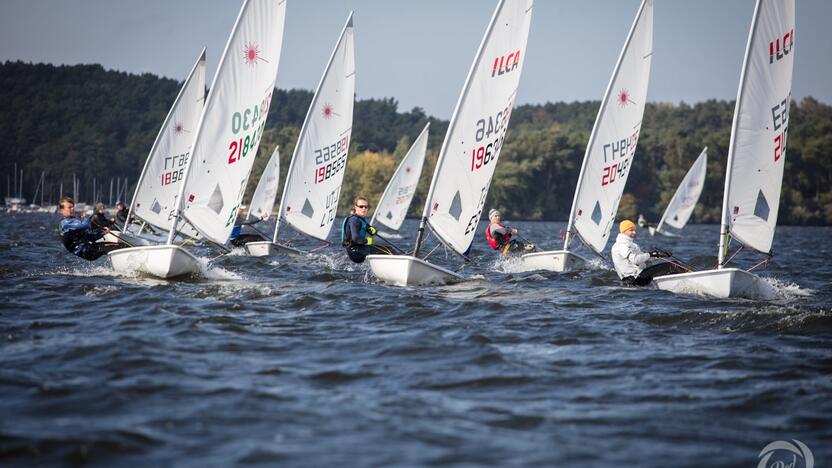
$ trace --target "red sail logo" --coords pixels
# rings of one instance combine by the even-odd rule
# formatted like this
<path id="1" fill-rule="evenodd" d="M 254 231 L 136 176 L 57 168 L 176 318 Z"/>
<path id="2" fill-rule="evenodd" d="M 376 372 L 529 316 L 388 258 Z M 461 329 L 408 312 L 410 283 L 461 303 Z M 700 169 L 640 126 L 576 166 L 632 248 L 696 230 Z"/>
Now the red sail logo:
<path id="1" fill-rule="evenodd" d="M 259 47 L 255 42 L 250 42 L 245 45 L 243 54 L 244 62 L 249 65 L 254 66 L 260 61 L 268 63 L 268 61 L 262 57 L 260 53 Z"/>
<path id="2" fill-rule="evenodd" d="M 518 68 L 520 59 L 520 49 L 515 52 L 512 52 L 506 55 L 494 58 L 491 77 L 503 75 Z"/>
<path id="3" fill-rule="evenodd" d="M 770 64 L 772 64 L 776 61 L 782 59 L 792 51 L 794 44 L 794 33 L 793 29 L 782 36 L 782 38 L 778 37 L 773 41 L 769 42 L 769 46 Z"/>

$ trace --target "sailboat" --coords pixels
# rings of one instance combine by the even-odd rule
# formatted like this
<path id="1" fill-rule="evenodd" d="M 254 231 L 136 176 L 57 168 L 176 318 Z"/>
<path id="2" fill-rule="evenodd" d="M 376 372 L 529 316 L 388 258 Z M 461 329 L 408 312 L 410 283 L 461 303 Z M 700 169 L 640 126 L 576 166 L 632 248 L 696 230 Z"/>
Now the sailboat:
<path id="1" fill-rule="evenodd" d="M 478 50 L 452 116 L 441 148 L 421 219 L 413 255 L 370 255 L 366 258 L 374 275 L 382 281 L 398 285 L 417 285 L 440 284 L 463 279 L 461 275 L 428 262 L 419 256 L 425 228 L 429 227 L 441 243 L 463 258 L 470 247 L 476 234 L 492 178 L 503 143 L 516 95 L 525 55 L 534 0 L 499 0 Z"/>
<path id="2" fill-rule="evenodd" d="M 420 178 L 428 144 L 428 133 L 430 124 L 428 122 L 398 166 L 380 199 L 374 212 L 370 225 L 374 226 L 378 223 L 394 231 L 399 230 L 406 216 L 417 187 Z"/>
<path id="3" fill-rule="evenodd" d="M 201 234 L 203 239 L 217 245 L 223 245 L 229 238 L 265 125 L 274 89 L 282 43 L 286 4 L 286 0 L 245 0 L 242 6 L 221 58 L 195 132 L 190 156 L 185 164 L 166 244 L 119 249 L 108 254 L 115 271 L 140 271 L 163 279 L 198 272 L 200 262 L 182 246 L 174 244 L 174 238 L 185 222 Z"/>
<path id="4" fill-rule="evenodd" d="M 643 0 L 627 37 L 605 93 L 589 140 L 579 176 L 568 221 L 563 250 L 536 252 L 522 255 L 520 269 L 527 271 L 532 270 L 567 271 L 580 266 L 587 261 L 570 250 L 576 236 L 592 251 L 598 255 L 605 249 L 632 164 L 640 132 L 648 87 L 651 66 L 653 25 L 653 0 Z"/>
<path id="5" fill-rule="evenodd" d="M 726 298 L 731 297 L 762 298 L 770 297 L 771 291 L 766 282 L 749 270 L 726 267 L 738 251 L 726 259 L 731 240 L 735 238 L 742 246 L 770 256 L 776 225 L 784 170 L 794 56 L 795 0 L 758 0 L 756 3 L 741 73 L 729 147 L 725 181 L 717 265 L 715 269 L 656 277 L 653 281 L 659 289 L 680 293 L 692 293 Z"/>
<path id="6" fill-rule="evenodd" d="M 184 175 L 185 166 L 190 155 L 194 133 L 204 106 L 205 91 L 205 74 L 206 52 L 204 48 L 194 64 L 162 125 L 146 160 L 129 207 L 128 220 L 133 216 L 158 229 L 164 231 L 169 226 L 170 220 L 175 214 L 176 200 Z M 105 236 L 105 240 L 109 242 L 123 241 L 133 246 L 164 242 L 165 238 L 152 239 L 141 235 L 144 225 L 135 234 L 130 232 L 131 224 L 127 223 L 122 231 L 115 231 Z M 199 233 L 184 223 L 179 231 L 193 238 L 199 238 Z"/>
<path id="7" fill-rule="evenodd" d="M 265 256 L 280 252 L 294 254 L 303 253 L 297 249 L 277 242 L 282 221 L 305 236 L 326 242 L 334 222 L 347 161 L 352 128 L 355 82 L 353 15 L 350 13 L 323 74 L 304 120 L 288 171 L 281 200 L 272 241 L 250 242 L 246 244 L 246 252 L 252 256 Z"/>
<path id="8" fill-rule="evenodd" d="M 278 189 L 280 165 L 279 160 L 279 148 L 276 146 L 259 180 L 251 199 L 245 219 L 258 219 L 263 221 L 267 221 L 271 215 L 276 199 Z M 257 232 L 262 236 L 263 234 L 259 230 Z"/>
<path id="9" fill-rule="evenodd" d="M 668 231 L 663 231 L 662 228 L 665 224 L 677 230 L 683 229 L 693 212 L 704 186 L 707 164 L 707 147 L 705 147 L 700 154 L 683 179 L 670 201 L 657 227 L 648 226 L 649 235 L 660 234 L 677 238 L 678 234 Z"/>
<path id="10" fill-rule="evenodd" d="M 262 174 L 252 197 L 247 214 L 247 218 L 260 218 L 267 221 L 273 209 L 276 200 L 279 177 L 279 146 L 275 148 Z"/>

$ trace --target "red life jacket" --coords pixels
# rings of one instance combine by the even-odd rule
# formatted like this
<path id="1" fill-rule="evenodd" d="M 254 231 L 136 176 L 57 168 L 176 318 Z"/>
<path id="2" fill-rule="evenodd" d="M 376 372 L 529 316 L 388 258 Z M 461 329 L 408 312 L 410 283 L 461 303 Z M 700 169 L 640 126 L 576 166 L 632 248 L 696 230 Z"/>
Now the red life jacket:
<path id="1" fill-rule="evenodd" d="M 491 247 L 495 250 L 500 249 L 502 245 L 510 239 L 511 235 L 510 232 L 503 236 L 503 242 L 501 243 L 496 240 L 491 234 L 490 229 L 491 224 L 489 223 L 486 228 L 485 232 L 487 241 Z M 504 228 L 504 226 L 498 223 L 497 225 L 502 228 Z"/>

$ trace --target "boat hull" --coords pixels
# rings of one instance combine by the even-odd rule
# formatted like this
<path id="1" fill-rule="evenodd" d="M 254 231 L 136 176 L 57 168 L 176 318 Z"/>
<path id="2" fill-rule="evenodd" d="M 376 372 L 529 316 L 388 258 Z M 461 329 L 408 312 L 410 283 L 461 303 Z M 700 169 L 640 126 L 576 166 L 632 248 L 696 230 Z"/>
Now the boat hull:
<path id="1" fill-rule="evenodd" d="M 247 242 L 244 246 L 247 254 L 253 257 L 263 257 L 278 254 L 301 255 L 303 252 L 297 249 L 283 245 L 278 244 L 268 241 Z"/>
<path id="2" fill-rule="evenodd" d="M 108 257 L 115 271 L 125 273 L 131 273 L 136 272 L 151 275 L 163 279 L 167 279 L 195 273 L 200 271 L 200 264 L 197 258 L 180 246 L 172 245 L 157 245 L 153 246 L 144 246 L 121 249 L 108 253 Z"/>
<path id="3" fill-rule="evenodd" d="M 560 250 L 558 251 L 552 251 L 536 252 L 522 255 L 520 259 L 522 263 L 522 271 L 545 270 L 556 272 L 563 272 L 570 271 L 585 266 L 587 260 L 569 251 Z"/>
<path id="4" fill-rule="evenodd" d="M 463 276 L 415 257 L 406 255 L 368 255 L 366 259 L 374 275 L 384 282 L 401 286 L 421 286 L 446 284 L 464 279 Z"/>
<path id="5" fill-rule="evenodd" d="M 753 299 L 768 299 L 774 297 L 774 292 L 769 284 L 762 280 L 759 276 L 741 269 L 733 268 L 724 268 L 655 277 L 652 281 L 658 289 L 676 293 L 705 295 L 720 298 L 732 298 L 739 297 Z"/>

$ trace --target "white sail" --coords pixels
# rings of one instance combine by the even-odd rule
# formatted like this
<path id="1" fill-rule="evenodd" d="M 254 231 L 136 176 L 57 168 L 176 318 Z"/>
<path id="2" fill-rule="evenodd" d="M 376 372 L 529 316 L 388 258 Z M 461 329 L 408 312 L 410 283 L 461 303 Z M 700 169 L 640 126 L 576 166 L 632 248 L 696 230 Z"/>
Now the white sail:
<path id="1" fill-rule="evenodd" d="M 377 222 L 391 229 L 398 230 L 405 219 L 419 181 L 427 149 L 429 122 L 424 128 L 400 163 L 379 201 L 370 224 L 374 226 Z"/>
<path id="2" fill-rule="evenodd" d="M 352 127 L 355 81 L 355 68 L 352 12 L 343 29 L 308 110 L 291 162 L 281 201 L 280 218 L 302 233 L 320 240 L 326 241 L 334 221 L 346 166 Z"/>
<path id="3" fill-rule="evenodd" d="M 723 219 L 732 235 L 744 245 L 764 253 L 770 252 L 777 220 L 785 159 L 794 54 L 795 0 L 758 1 L 746 51 L 737 99 L 729 151 L 723 210 Z"/>
<path id="4" fill-rule="evenodd" d="M 475 235 L 506 132 L 515 99 L 526 52 L 526 48 L 533 5 L 533 0 L 501 0 L 498 4 L 471 68 L 450 123 L 438 160 L 424 214 L 436 235 L 446 244 L 462 255 L 468 249 Z"/>
<path id="5" fill-rule="evenodd" d="M 267 220 L 271 214 L 276 198 L 278 188 L 279 174 L 279 148 L 276 146 L 263 172 L 252 196 L 248 210 L 247 217 L 260 218 Z"/>
<path id="6" fill-rule="evenodd" d="M 261 138 L 272 98 L 281 50 L 286 0 L 245 0 L 218 66 L 197 131 L 183 189 L 185 195 L 183 217 L 208 239 L 219 244 L 225 243 L 233 228 L 236 215 Z"/>
<path id="7" fill-rule="evenodd" d="M 177 207 L 176 201 L 189 157 L 198 121 L 204 107 L 205 89 L 205 68 L 206 56 L 204 48 L 198 59 L 192 68 L 169 112 L 151 149 L 140 177 L 131 204 L 130 211 L 143 220 L 158 228 L 167 229 L 176 213 Z M 200 234 L 185 224 L 178 229 L 182 233 L 195 238 Z"/>
<path id="8" fill-rule="evenodd" d="M 568 250 L 573 229 L 590 248 L 600 254 L 606 245 L 632 163 L 640 132 L 648 87 L 651 64 L 653 28 L 653 0 L 643 0 L 623 48 L 603 99 L 586 151 L 570 216 L 565 249 Z"/>
<path id="9" fill-rule="evenodd" d="M 706 176 L 707 162 L 707 147 L 705 147 L 699 156 L 687 173 L 671 199 L 656 229 L 659 232 L 664 224 L 666 224 L 677 229 L 681 229 L 685 226 L 694 210 L 703 188 Z"/>

